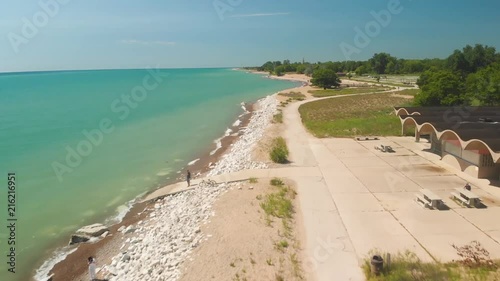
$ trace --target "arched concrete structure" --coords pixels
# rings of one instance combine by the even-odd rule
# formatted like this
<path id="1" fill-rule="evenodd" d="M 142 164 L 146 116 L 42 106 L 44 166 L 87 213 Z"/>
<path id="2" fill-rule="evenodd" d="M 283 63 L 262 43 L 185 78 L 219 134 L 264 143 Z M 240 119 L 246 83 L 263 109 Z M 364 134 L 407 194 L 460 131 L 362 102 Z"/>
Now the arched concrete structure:
<path id="1" fill-rule="evenodd" d="M 431 109 L 427 108 L 420 110 L 426 115 L 421 115 L 419 108 L 395 108 L 395 112 L 399 116 L 402 126 L 402 132 L 405 132 L 409 127 L 414 127 L 416 140 L 420 141 L 420 135 L 431 135 L 431 147 L 433 151 L 441 155 L 442 160 L 462 171 L 480 178 L 493 178 L 500 179 L 500 134 L 498 134 L 500 124 L 500 120 L 489 122 L 484 121 L 486 117 L 482 117 L 478 115 L 471 117 L 464 117 L 452 119 L 447 119 L 439 112 L 446 112 L 447 108 L 437 108 L 435 113 Z M 493 145 L 496 149 L 495 151 L 489 144 Z M 491 115 L 491 108 L 488 109 Z"/>

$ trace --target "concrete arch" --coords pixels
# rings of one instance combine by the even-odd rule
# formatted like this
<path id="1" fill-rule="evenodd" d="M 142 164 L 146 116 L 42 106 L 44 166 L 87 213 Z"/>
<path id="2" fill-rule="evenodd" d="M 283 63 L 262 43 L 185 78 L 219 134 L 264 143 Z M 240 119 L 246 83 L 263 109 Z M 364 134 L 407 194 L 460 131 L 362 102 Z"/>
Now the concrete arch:
<path id="1" fill-rule="evenodd" d="M 482 141 L 478 139 L 473 139 L 466 142 L 463 147 L 464 150 L 474 150 L 485 151 L 489 153 L 495 163 L 500 163 L 500 153 L 495 153 L 487 144 Z"/>
<path id="2" fill-rule="evenodd" d="M 396 116 L 409 115 L 422 115 L 418 112 L 414 112 L 410 114 L 406 108 L 400 108 L 394 111 L 396 111 Z"/>
<path id="3" fill-rule="evenodd" d="M 500 153 L 495 153 L 487 144 L 482 141 L 478 139 L 474 139 L 467 141 L 462 140 L 458 134 L 452 130 L 445 130 L 440 132 L 430 123 L 425 122 L 425 123 L 419 125 L 414 118 L 410 117 L 405 117 L 407 118 L 401 119 L 403 130 L 410 126 L 415 125 L 419 134 L 424 134 L 435 133 L 436 136 L 440 141 L 445 140 L 457 140 L 459 143 L 462 150 L 471 150 L 472 147 L 479 146 L 484 149 L 488 151 L 492 157 L 495 163 L 500 163 Z M 403 108 L 397 111 L 404 109 Z"/>
<path id="4" fill-rule="evenodd" d="M 437 130 L 436 133 L 438 136 L 439 140 L 458 140 L 459 143 L 462 149 L 463 149 L 463 142 L 461 139 L 458 134 L 453 131 L 449 130 L 446 130 L 438 134 Z"/>
<path id="5" fill-rule="evenodd" d="M 437 136 L 437 131 L 433 125 L 429 123 L 423 123 L 422 125 L 418 126 L 418 131 L 419 129 L 420 134 L 428 134 L 435 133 Z"/>
<path id="6" fill-rule="evenodd" d="M 400 108 L 396 110 L 396 115 L 399 116 L 406 115 L 410 115 L 406 109 L 407 108 Z"/>

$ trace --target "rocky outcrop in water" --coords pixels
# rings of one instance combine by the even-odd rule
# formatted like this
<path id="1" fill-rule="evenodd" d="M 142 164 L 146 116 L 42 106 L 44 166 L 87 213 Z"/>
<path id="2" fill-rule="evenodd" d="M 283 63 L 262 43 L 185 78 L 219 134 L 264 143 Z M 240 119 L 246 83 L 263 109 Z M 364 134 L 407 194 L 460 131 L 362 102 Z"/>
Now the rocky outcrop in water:
<path id="1" fill-rule="evenodd" d="M 83 227 L 76 231 L 76 233 L 71 236 L 69 244 L 70 245 L 86 242 L 90 240 L 94 237 L 98 237 L 109 231 L 108 227 L 105 226 L 101 224 L 92 224 L 94 225 L 90 225 Z"/>

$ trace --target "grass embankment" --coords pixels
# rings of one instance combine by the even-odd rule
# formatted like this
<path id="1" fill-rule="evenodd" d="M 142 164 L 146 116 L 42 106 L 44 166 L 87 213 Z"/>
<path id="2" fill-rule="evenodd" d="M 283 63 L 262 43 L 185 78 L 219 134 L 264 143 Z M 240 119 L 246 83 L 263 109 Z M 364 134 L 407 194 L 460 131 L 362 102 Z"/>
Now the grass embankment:
<path id="1" fill-rule="evenodd" d="M 386 87 L 361 87 L 357 88 L 347 88 L 335 89 L 319 90 L 315 90 L 309 91 L 313 96 L 318 98 L 325 97 L 343 95 L 358 94 L 365 93 L 378 92 L 390 90 L 390 88 Z"/>
<path id="2" fill-rule="evenodd" d="M 394 113 L 393 107 L 400 106 L 409 105 L 412 100 L 404 97 L 394 96 L 396 93 L 384 93 L 372 95 L 349 96 L 347 97 L 327 99 L 308 103 L 300 106 L 299 110 L 303 123 L 310 132 L 317 137 L 350 137 L 362 135 L 365 136 L 375 135 L 379 136 L 400 135 L 401 131 L 401 125 L 399 119 Z"/>
<path id="3" fill-rule="evenodd" d="M 369 259 L 366 260 L 362 267 L 367 281 L 422 281 L 426 280 L 439 281 L 489 281 L 500 280 L 500 273 L 498 270 L 498 263 L 496 263 L 489 258 L 489 253 L 485 256 L 481 253 L 473 250 L 464 253 L 464 249 L 471 246 L 467 245 L 456 249 L 466 255 L 462 261 L 447 263 L 423 263 L 413 252 L 408 252 L 394 256 L 389 267 L 385 264 L 382 271 L 378 276 L 372 273 Z M 466 256 L 472 254 L 472 256 L 466 257 Z M 475 261 L 474 258 L 480 258 Z"/>
<path id="4" fill-rule="evenodd" d="M 264 210 L 267 227 L 277 227 L 279 235 L 282 238 L 278 241 L 274 241 L 274 247 L 281 255 L 279 262 L 281 265 L 287 259 L 289 259 L 292 272 L 295 280 L 303 280 L 303 271 L 298 256 L 299 256 L 300 246 L 299 242 L 296 238 L 293 229 L 294 208 L 293 201 L 297 193 L 293 189 L 286 185 L 284 181 L 278 178 L 275 178 L 270 181 L 270 185 L 276 189 L 275 192 L 268 194 L 263 198 L 261 197 L 257 199 L 262 201 L 259 206 Z M 271 259 L 269 259 L 265 262 L 270 266 L 274 266 L 275 262 Z M 279 273 L 275 276 L 277 280 L 284 280 L 283 276 Z M 276 221 L 281 221 L 280 224 L 273 226 Z"/>
<path id="5" fill-rule="evenodd" d="M 413 96 L 413 97 L 420 92 L 420 89 L 407 89 L 399 91 L 396 94 L 400 95 Z"/>
<path id="6" fill-rule="evenodd" d="M 271 159 L 274 163 L 282 164 L 286 164 L 288 162 L 287 157 L 288 159 L 289 152 L 285 139 L 281 137 L 277 137 L 272 141 L 272 145 L 270 150 L 269 155 Z"/>
<path id="7" fill-rule="evenodd" d="M 306 96 L 299 92 L 296 92 L 292 91 L 288 93 L 279 93 L 278 95 L 280 96 L 287 97 L 293 100 L 300 100 L 298 101 L 304 100 Z"/>

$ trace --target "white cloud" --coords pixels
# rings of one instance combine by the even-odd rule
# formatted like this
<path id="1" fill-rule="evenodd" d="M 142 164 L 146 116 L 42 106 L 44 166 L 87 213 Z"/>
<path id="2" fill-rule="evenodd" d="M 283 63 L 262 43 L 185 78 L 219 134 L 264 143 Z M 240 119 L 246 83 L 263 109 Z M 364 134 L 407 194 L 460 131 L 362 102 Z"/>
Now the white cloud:
<path id="1" fill-rule="evenodd" d="M 130 44 L 149 45 L 159 45 L 168 46 L 172 46 L 176 44 L 176 42 L 166 41 L 144 41 L 132 39 L 130 40 L 121 40 L 120 43 L 126 44 Z"/>
<path id="2" fill-rule="evenodd" d="M 229 16 L 232 17 L 236 18 L 247 17 L 260 17 L 273 16 L 277 16 L 288 15 L 291 13 L 285 12 L 281 12 L 277 13 L 266 13 L 248 14 L 240 14 Z"/>

